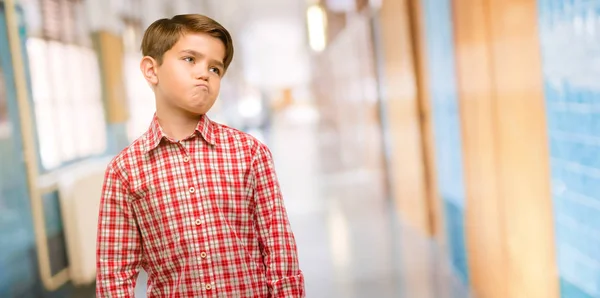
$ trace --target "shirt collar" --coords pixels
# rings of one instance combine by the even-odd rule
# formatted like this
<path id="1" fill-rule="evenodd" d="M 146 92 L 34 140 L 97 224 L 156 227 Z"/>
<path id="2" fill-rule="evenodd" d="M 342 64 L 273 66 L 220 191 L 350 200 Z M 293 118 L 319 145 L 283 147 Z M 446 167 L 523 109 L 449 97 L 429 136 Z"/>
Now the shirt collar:
<path id="1" fill-rule="evenodd" d="M 145 140 L 145 144 L 146 152 L 149 152 L 158 147 L 163 138 L 167 138 L 159 124 L 156 114 L 155 113 L 152 122 L 147 132 Z M 215 130 L 214 123 L 204 114 L 199 121 L 195 129 L 195 132 L 200 134 L 205 141 L 214 147 L 216 145 L 215 134 Z"/>

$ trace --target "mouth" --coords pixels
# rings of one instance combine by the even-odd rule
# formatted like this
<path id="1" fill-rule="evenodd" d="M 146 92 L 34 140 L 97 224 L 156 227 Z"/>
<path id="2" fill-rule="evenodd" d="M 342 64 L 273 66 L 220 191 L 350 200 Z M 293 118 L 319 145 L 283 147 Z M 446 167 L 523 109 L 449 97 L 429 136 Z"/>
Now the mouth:
<path id="1" fill-rule="evenodd" d="M 196 88 L 205 89 L 207 92 L 209 88 L 208 89 L 208 85 L 204 84 L 199 84 L 195 85 Z"/>

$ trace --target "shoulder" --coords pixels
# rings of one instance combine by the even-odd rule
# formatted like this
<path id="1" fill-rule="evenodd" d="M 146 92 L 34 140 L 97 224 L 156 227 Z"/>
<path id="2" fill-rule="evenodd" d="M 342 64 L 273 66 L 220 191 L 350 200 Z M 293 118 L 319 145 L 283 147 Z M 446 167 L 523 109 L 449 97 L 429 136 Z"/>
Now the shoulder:
<path id="1" fill-rule="evenodd" d="M 219 132 L 221 144 L 232 149 L 240 149 L 245 151 L 254 156 L 261 154 L 268 153 L 270 156 L 270 151 L 267 145 L 263 143 L 255 137 L 247 133 L 237 129 L 230 127 L 226 125 L 213 122 Z"/>
<path id="2" fill-rule="evenodd" d="M 126 182 L 129 178 L 129 174 L 134 167 L 139 164 L 144 157 L 145 151 L 145 143 L 146 133 L 134 141 L 128 146 L 122 150 L 116 155 L 112 159 L 109 163 L 106 170 L 107 174 L 112 174 L 122 179 Z"/>

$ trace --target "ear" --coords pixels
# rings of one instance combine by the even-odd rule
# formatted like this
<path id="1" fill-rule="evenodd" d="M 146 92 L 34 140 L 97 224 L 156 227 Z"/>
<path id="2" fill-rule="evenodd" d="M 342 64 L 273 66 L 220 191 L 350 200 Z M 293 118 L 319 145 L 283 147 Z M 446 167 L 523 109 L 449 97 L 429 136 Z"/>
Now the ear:
<path id="1" fill-rule="evenodd" d="M 158 78 L 157 74 L 158 70 L 158 65 L 157 61 L 153 58 L 149 56 L 144 56 L 146 57 L 143 57 L 140 64 L 140 68 L 144 77 L 148 83 L 154 86 L 158 84 Z"/>

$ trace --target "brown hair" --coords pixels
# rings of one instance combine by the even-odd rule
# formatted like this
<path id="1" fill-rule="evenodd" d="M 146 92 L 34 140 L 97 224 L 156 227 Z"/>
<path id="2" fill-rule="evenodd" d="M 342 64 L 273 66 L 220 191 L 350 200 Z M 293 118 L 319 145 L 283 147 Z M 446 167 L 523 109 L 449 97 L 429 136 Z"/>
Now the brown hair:
<path id="1" fill-rule="evenodd" d="M 232 60 L 234 52 L 233 42 L 229 32 L 220 24 L 214 20 L 206 16 L 198 14 L 188 14 L 184 15 L 177 15 L 170 19 L 160 19 L 151 24 L 146 30 L 142 41 L 141 48 L 143 55 L 153 57 L 160 64 L 162 64 L 163 55 L 175 45 L 181 36 L 187 33 L 205 33 L 222 41 L 225 47 L 225 55 L 223 63 L 226 71 Z"/>

